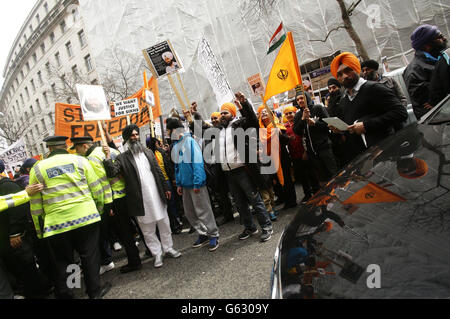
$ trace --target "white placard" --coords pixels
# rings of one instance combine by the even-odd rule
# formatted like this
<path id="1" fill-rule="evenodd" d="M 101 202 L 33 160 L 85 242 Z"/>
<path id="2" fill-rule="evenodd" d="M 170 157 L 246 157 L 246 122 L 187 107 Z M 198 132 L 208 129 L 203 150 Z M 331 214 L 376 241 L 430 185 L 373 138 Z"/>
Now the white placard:
<path id="1" fill-rule="evenodd" d="M 217 102 L 219 107 L 225 103 L 230 102 L 234 99 L 234 95 L 232 91 L 227 78 L 225 74 L 220 67 L 218 63 L 212 50 L 210 45 L 205 37 L 201 38 L 198 48 L 198 61 L 202 66 L 211 85 L 215 93 Z"/>
<path id="2" fill-rule="evenodd" d="M 345 131 L 347 130 L 349 125 L 337 117 L 332 117 L 330 118 L 323 118 L 322 120 L 326 122 L 328 124 L 333 126 L 341 131 Z"/>
<path id="3" fill-rule="evenodd" d="M 23 161 L 27 159 L 28 158 L 25 144 L 22 139 L 19 139 L 18 141 L 13 144 L 0 154 L 0 159 L 4 162 L 6 170 L 11 171 L 14 175 L 13 167 L 18 167 L 16 166 L 22 165 Z"/>
<path id="4" fill-rule="evenodd" d="M 90 85 L 81 85 L 77 84 L 76 87 L 79 97 L 82 112 L 84 121 L 99 120 L 111 120 L 110 108 L 107 102 L 105 94 L 102 86 Z"/>
<path id="5" fill-rule="evenodd" d="M 156 106 L 155 105 L 155 98 L 153 93 L 149 90 L 145 90 L 145 97 L 146 103 L 152 107 Z"/>
<path id="6" fill-rule="evenodd" d="M 115 117 L 116 117 L 138 113 L 139 113 L 140 109 L 139 108 L 139 103 L 137 98 L 126 100 L 115 102 L 114 103 Z"/>

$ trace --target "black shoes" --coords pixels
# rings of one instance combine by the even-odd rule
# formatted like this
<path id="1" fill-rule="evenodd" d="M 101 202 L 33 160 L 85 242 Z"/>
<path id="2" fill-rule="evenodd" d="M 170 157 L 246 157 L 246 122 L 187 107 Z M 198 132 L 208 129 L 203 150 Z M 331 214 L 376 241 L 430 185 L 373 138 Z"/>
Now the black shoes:
<path id="1" fill-rule="evenodd" d="M 111 290 L 112 286 L 110 282 L 106 282 L 101 288 L 101 289 L 98 295 L 93 298 L 94 299 L 101 299 Z"/>
<path id="2" fill-rule="evenodd" d="M 244 229 L 243 233 L 240 234 L 239 237 L 240 240 L 244 240 L 248 238 L 253 235 L 257 234 L 258 233 L 258 229 L 253 230 L 249 229 L 245 228 L 247 229 Z"/>
<path id="3" fill-rule="evenodd" d="M 120 268 L 120 272 L 124 274 L 125 273 L 127 273 L 135 271 L 142 269 L 142 264 L 135 265 L 131 265 L 127 264 L 128 265 L 123 266 Z"/>
<path id="4" fill-rule="evenodd" d="M 217 226 L 221 226 L 229 222 L 234 221 L 234 217 L 222 217 L 221 219 L 216 222 Z"/>

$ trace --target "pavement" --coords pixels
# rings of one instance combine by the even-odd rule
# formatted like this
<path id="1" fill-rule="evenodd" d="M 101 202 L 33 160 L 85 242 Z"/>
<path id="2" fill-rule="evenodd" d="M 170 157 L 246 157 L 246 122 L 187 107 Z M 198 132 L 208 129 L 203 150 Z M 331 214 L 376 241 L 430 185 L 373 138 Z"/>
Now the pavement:
<path id="1" fill-rule="evenodd" d="M 113 286 L 104 299 L 266 299 L 270 298 L 270 281 L 274 254 L 284 228 L 293 219 L 296 209 L 280 210 L 283 206 L 278 206 L 279 215 L 277 221 L 273 222 L 274 233 L 268 242 L 260 242 L 261 230 L 255 235 L 245 240 L 239 240 L 238 235 L 245 229 L 239 222 L 239 215 L 235 213 L 235 220 L 219 227 L 220 237 L 219 241 L 220 245 L 216 251 L 210 252 L 207 246 L 193 249 L 192 245 L 198 237 L 197 233 L 189 234 L 187 229 L 183 233 L 173 236 L 174 248 L 180 251 L 183 255 L 176 259 L 168 257 L 163 259 L 164 265 L 160 268 L 153 268 L 154 257 L 145 256 L 145 247 L 141 241 L 139 246 L 143 267 L 140 271 L 125 274 L 121 274 L 119 269 L 128 262 L 123 248 L 120 252 L 113 252 L 113 257 L 115 268 L 101 276 L 102 283 L 109 281 Z M 75 290 L 75 297 L 80 298 L 87 298 L 82 282 L 82 287 Z M 297 195 L 300 200 L 303 196 L 301 187 L 297 186 Z"/>

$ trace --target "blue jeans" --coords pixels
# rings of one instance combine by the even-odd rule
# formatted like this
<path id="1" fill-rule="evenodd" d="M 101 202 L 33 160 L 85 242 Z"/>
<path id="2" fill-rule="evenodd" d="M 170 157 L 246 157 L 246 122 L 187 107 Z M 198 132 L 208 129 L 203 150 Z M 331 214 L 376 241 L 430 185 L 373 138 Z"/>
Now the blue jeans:
<path id="1" fill-rule="evenodd" d="M 256 230 L 257 228 L 253 219 L 252 213 L 250 212 L 249 205 L 252 205 L 256 217 L 260 226 L 264 230 L 272 230 L 272 225 L 267 211 L 260 195 L 250 176 L 245 169 L 242 167 L 229 171 L 225 171 L 230 191 L 235 201 L 239 213 L 246 229 Z"/>

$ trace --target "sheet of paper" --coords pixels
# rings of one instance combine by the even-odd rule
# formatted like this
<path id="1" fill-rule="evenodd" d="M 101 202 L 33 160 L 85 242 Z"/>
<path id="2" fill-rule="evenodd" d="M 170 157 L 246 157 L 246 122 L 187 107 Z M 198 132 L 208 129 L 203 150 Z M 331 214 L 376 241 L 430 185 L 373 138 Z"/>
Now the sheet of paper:
<path id="1" fill-rule="evenodd" d="M 323 118 L 323 122 L 324 121 L 328 124 L 333 126 L 338 129 L 342 131 L 346 131 L 347 130 L 349 125 L 340 119 L 336 117 L 331 117 L 329 118 Z"/>

